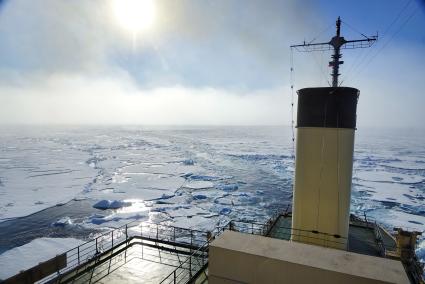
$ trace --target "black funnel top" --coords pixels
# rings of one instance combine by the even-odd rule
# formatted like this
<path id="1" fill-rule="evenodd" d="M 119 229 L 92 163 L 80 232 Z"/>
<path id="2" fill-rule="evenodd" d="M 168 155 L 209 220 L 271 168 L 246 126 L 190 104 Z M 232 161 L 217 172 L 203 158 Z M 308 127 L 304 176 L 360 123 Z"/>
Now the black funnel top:
<path id="1" fill-rule="evenodd" d="M 347 128 L 356 129 L 356 111 L 359 94 L 359 90 L 351 87 L 318 87 L 316 88 L 306 88 L 298 90 L 298 104 L 297 127 L 310 127 L 333 128 Z"/>

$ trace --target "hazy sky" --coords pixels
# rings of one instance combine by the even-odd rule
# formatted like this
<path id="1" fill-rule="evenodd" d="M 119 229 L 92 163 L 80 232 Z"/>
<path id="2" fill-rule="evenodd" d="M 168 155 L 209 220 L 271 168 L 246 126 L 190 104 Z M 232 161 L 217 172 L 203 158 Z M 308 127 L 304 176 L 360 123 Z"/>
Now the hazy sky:
<path id="1" fill-rule="evenodd" d="M 273 124 L 290 124 L 290 59 L 289 45 L 311 40 L 328 41 L 334 33 L 335 20 L 339 14 L 343 21 L 342 33 L 348 39 L 362 38 L 361 33 L 372 35 L 379 31 L 380 40 L 371 48 L 344 51 L 342 73 L 343 85 L 359 88 L 361 92 L 359 103 L 358 126 L 396 126 L 423 127 L 425 117 L 425 2 L 417 0 L 302 1 L 298 0 L 153 0 L 156 12 L 151 28 L 136 33 L 120 25 L 112 0 L 0 0 L 0 124 L 230 124 L 234 125 Z M 327 86 L 329 78 L 329 52 L 294 53 L 295 87 Z"/>

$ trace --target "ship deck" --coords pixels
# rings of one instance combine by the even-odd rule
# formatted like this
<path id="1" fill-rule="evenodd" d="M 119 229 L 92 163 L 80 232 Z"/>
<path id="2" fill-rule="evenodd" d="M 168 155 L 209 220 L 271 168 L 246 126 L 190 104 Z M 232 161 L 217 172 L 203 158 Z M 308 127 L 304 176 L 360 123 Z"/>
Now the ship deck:
<path id="1" fill-rule="evenodd" d="M 388 250 L 392 251 L 396 249 L 396 243 L 394 239 L 385 229 L 380 226 L 376 225 L 376 223 L 367 221 L 367 219 L 361 219 L 355 216 L 351 216 L 349 226 L 348 247 L 348 251 L 361 254 L 376 256 L 384 256 L 386 251 Z M 292 220 L 291 214 L 283 214 L 278 216 L 274 223 L 271 226 L 266 235 L 270 237 L 279 239 L 290 240 L 291 236 Z"/>
<path id="2" fill-rule="evenodd" d="M 57 268 L 56 273 L 44 278 L 40 283 L 106 283 L 110 282 L 119 283 L 136 283 L 141 279 L 149 283 L 207 283 L 209 242 L 226 230 L 237 231 L 243 233 L 259 235 L 277 239 L 290 240 L 295 229 L 292 226 L 292 217 L 290 211 L 273 217 L 266 224 L 238 221 L 231 221 L 222 227 L 217 227 L 214 232 L 205 232 L 157 224 L 143 223 L 136 222 L 114 230 L 65 253 L 63 257 L 66 258 L 66 266 Z M 351 215 L 348 242 L 348 251 L 361 254 L 385 257 L 386 252 L 396 250 L 396 243 L 392 236 L 384 229 L 373 222 Z M 313 231 L 304 231 L 304 233 L 314 234 L 314 240 L 323 240 L 332 247 L 331 235 L 326 235 Z M 41 272 L 47 266 L 42 264 L 32 269 L 24 272 L 14 277 L 26 277 L 35 271 Z"/>

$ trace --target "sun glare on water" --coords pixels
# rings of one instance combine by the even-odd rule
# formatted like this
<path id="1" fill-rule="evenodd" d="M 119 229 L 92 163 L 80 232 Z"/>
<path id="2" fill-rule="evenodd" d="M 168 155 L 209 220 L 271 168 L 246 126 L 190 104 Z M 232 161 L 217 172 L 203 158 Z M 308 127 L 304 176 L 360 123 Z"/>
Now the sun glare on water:
<path id="1" fill-rule="evenodd" d="M 152 26 L 155 20 L 156 14 L 155 0 L 113 0 L 113 10 L 116 18 L 120 25 L 125 29 L 133 33 L 149 30 Z"/>

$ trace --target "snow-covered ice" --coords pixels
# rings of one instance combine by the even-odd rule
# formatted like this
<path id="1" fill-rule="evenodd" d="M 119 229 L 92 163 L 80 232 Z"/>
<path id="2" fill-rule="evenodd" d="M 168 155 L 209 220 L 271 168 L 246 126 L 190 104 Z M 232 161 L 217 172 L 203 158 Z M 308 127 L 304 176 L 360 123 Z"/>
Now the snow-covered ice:
<path id="1" fill-rule="evenodd" d="M 186 228 L 211 229 L 219 222 L 242 218 L 263 223 L 276 208 L 284 208 L 291 203 L 294 166 L 290 128 L 281 127 L 211 127 L 151 128 L 135 127 L 79 127 L 69 128 L 53 127 L 26 129 L 3 129 L 0 138 L 0 221 L 13 225 L 14 218 L 27 216 L 56 205 L 64 204 L 70 200 L 83 200 L 88 203 L 90 208 L 85 216 L 77 218 L 69 214 L 61 214 L 61 206 L 55 207 L 57 214 L 49 223 L 52 228 L 59 231 L 63 236 L 75 234 L 74 228 L 82 227 L 85 234 L 77 237 L 88 238 L 91 231 L 117 227 L 133 220 L 157 222 L 164 222 Z M 363 216 L 363 212 L 390 227 L 397 226 L 425 230 L 425 135 L 369 130 L 360 129 L 356 134 L 355 159 L 353 173 L 352 212 Z"/>
<path id="2" fill-rule="evenodd" d="M 69 217 L 65 217 L 61 218 L 53 222 L 51 225 L 55 227 L 63 227 L 73 225 L 73 222 L 71 218 Z"/>
<path id="3" fill-rule="evenodd" d="M 395 183 L 412 184 L 419 183 L 423 182 L 425 178 L 421 176 L 414 174 L 408 174 L 397 172 L 389 172 L 384 170 L 386 169 L 380 169 L 378 168 L 374 170 L 364 171 L 356 171 L 355 178 L 365 181 L 369 181 L 389 183 Z"/>
<path id="4" fill-rule="evenodd" d="M 71 238 L 39 238 L 41 239 L 36 239 L 29 243 L 19 247 L 10 250 L 0 255 L 0 279 L 6 279 L 16 274 L 22 270 L 28 269 L 36 265 L 41 262 L 51 259 L 57 255 L 65 252 L 84 243 L 83 241 Z"/>
<path id="5" fill-rule="evenodd" d="M 210 188 L 214 187 L 214 183 L 210 181 L 195 181 L 197 180 L 189 182 L 186 185 L 185 183 L 185 187 L 193 189 L 201 189 Z"/>
<path id="6" fill-rule="evenodd" d="M 93 205 L 94 208 L 101 209 L 117 209 L 128 206 L 131 206 L 131 204 L 132 203 L 123 201 L 117 200 L 101 200 L 99 201 Z"/>

